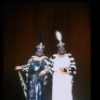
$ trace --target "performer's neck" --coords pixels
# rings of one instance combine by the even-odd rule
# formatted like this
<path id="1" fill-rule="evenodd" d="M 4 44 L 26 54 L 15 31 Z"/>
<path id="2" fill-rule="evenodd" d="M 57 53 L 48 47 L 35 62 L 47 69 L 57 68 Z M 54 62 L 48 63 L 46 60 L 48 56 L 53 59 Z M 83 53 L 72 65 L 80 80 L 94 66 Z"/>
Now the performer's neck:
<path id="1" fill-rule="evenodd" d="M 66 53 L 62 54 L 59 54 L 58 52 L 58 57 L 62 58 L 66 56 Z"/>

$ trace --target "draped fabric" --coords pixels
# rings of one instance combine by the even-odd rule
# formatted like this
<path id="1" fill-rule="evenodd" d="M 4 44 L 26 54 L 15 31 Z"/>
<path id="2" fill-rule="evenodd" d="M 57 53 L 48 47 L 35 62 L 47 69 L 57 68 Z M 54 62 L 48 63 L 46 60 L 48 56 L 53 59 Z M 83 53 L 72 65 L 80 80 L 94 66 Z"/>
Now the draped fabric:
<path id="1" fill-rule="evenodd" d="M 43 81 L 44 83 L 43 78 L 42 79 L 38 78 L 38 76 L 33 74 L 32 77 L 28 77 L 27 90 L 27 100 L 44 100 L 44 84 Z"/>
<path id="2" fill-rule="evenodd" d="M 26 100 L 44 100 L 44 87 L 46 84 L 46 80 L 45 76 L 39 77 L 38 75 L 40 71 L 45 70 L 48 74 L 49 72 L 49 71 L 47 67 L 46 66 L 48 61 L 49 61 L 47 57 L 45 57 L 41 60 L 35 60 L 34 57 L 31 57 L 28 62 L 27 64 L 22 66 L 22 70 L 27 72 L 28 75 L 27 80 L 27 84 L 26 82 L 27 88 L 27 96 Z"/>

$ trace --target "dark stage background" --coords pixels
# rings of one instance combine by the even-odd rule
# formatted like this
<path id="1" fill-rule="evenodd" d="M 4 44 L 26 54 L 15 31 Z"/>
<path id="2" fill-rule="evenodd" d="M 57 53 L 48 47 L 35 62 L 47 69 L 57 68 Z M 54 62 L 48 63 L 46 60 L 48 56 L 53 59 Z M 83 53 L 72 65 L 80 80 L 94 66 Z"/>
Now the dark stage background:
<path id="1" fill-rule="evenodd" d="M 2 7 L 3 15 L 3 66 L 3 100 L 25 100 L 22 87 L 20 83 L 19 78 L 17 71 L 15 71 L 14 76 L 14 78 L 12 82 L 12 85 L 7 85 L 7 81 L 12 70 L 16 65 L 21 65 L 26 64 L 28 60 L 31 56 L 35 54 L 35 48 L 38 43 L 39 45 L 39 38 L 38 40 L 39 32 L 42 31 L 44 35 L 44 39 L 43 43 L 46 47 L 46 54 L 49 58 L 52 54 L 57 53 L 56 43 L 57 44 L 58 42 L 55 37 L 55 31 L 57 30 L 61 32 L 63 36 L 63 41 L 67 46 L 66 51 L 71 53 L 75 57 L 77 69 L 77 73 L 74 78 L 73 92 L 73 96 L 74 100 L 90 100 L 91 94 L 91 48 L 90 50 L 91 44 L 90 40 L 91 38 L 91 7 L 89 3 L 87 2 L 22 2 L 23 3 L 19 2 L 15 3 L 3 3 Z M 49 80 L 47 85 L 45 89 L 45 92 L 46 100 L 51 100 L 51 92 L 52 88 L 51 79 L 49 76 Z"/>

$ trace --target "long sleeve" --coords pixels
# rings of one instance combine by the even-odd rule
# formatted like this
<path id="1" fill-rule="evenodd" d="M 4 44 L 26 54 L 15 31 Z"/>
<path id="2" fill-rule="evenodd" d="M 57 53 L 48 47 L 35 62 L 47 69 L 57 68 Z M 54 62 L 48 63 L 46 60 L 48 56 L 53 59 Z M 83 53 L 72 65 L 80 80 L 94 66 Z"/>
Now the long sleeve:
<path id="1" fill-rule="evenodd" d="M 28 72 L 30 65 L 32 61 L 32 56 L 28 61 L 28 63 L 24 65 L 22 65 L 22 71 L 24 71 Z"/>
<path id="2" fill-rule="evenodd" d="M 46 73 L 46 75 L 44 77 L 44 85 L 46 85 L 48 81 L 48 76 L 49 74 L 52 78 L 52 71 L 50 67 L 51 66 L 47 66 L 50 65 L 50 61 L 48 57 L 46 55 L 44 59 L 45 64 L 44 65 L 44 70 Z"/>
<path id="3" fill-rule="evenodd" d="M 55 57 L 56 59 L 56 54 L 52 55 L 50 58 L 50 62 L 49 66 L 52 68 L 53 68 L 54 62 Z"/>
<path id="4" fill-rule="evenodd" d="M 45 57 L 45 65 L 44 70 L 47 72 L 45 73 L 49 73 L 52 74 L 51 65 L 50 59 L 47 57 Z"/>
<path id="5" fill-rule="evenodd" d="M 48 66 L 51 66 L 49 67 L 53 70 L 51 71 L 54 72 L 54 59 L 56 59 L 56 54 L 53 54 L 50 58 L 50 62 Z"/>
<path id="6" fill-rule="evenodd" d="M 69 66 L 66 67 L 65 70 L 70 71 L 72 75 L 73 74 L 76 74 L 76 63 L 74 58 L 71 53 L 68 53 L 68 55 L 70 62 Z"/>

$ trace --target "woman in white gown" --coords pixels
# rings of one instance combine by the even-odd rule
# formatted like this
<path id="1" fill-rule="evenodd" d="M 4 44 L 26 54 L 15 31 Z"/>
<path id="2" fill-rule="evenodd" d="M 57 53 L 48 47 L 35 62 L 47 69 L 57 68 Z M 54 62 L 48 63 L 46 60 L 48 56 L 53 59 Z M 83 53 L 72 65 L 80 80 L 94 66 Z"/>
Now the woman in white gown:
<path id="1" fill-rule="evenodd" d="M 61 35 L 58 31 L 56 32 L 57 38 L 59 41 L 58 46 L 57 44 L 58 49 L 58 53 L 51 56 L 50 59 L 51 65 L 50 65 L 52 68 L 53 72 L 52 87 L 52 100 L 73 100 L 72 93 L 73 77 L 74 74 L 76 74 L 76 69 L 75 62 L 74 58 L 73 58 L 71 53 L 66 53 L 65 49 L 65 45 L 62 41 L 61 43 Z"/>

